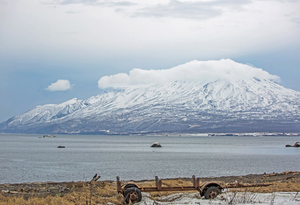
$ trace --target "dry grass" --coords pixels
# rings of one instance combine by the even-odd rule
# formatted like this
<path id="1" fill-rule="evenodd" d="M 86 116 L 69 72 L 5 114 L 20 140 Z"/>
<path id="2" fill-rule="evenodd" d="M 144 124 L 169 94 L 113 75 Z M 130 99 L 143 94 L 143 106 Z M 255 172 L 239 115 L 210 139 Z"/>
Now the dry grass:
<path id="1" fill-rule="evenodd" d="M 27 199 L 21 196 L 16 197 L 10 196 L 11 197 L 6 197 L 0 194 L 0 205 L 86 205 L 105 204 L 112 203 L 116 205 L 121 205 L 125 204 L 124 201 L 123 196 L 117 193 L 115 184 L 111 183 L 102 182 L 98 183 L 88 184 L 83 184 L 83 186 L 76 188 L 70 193 L 65 194 L 62 196 L 54 196 L 40 197 L 33 195 Z"/>
<path id="2" fill-rule="evenodd" d="M 298 192 L 300 189 L 300 179 L 292 179 L 288 181 L 284 181 L 272 182 L 272 185 L 268 186 L 261 187 L 243 188 L 233 189 L 235 188 L 230 189 L 230 191 L 235 192 L 243 192 L 246 190 L 249 192 L 264 193 L 283 192 Z"/>

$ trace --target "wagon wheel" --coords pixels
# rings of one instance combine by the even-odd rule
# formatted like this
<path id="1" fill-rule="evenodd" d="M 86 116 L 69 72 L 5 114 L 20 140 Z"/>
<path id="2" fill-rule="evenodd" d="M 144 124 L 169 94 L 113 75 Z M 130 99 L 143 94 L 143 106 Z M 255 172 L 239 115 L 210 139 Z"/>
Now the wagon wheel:
<path id="1" fill-rule="evenodd" d="M 221 193 L 220 189 L 214 186 L 213 186 L 209 188 L 208 188 L 205 193 L 205 195 L 204 193 L 205 199 L 212 199 L 214 198 Z"/>
<path id="2" fill-rule="evenodd" d="M 141 192 L 138 188 L 132 187 L 130 188 L 129 188 L 125 191 L 124 195 L 125 199 L 125 201 L 127 204 L 131 202 L 132 203 L 140 202 L 142 198 L 142 196 Z"/>
<path id="3" fill-rule="evenodd" d="M 125 191 L 126 190 L 133 187 L 137 188 L 139 187 L 135 184 L 129 183 L 130 184 L 126 184 L 124 187 Z M 125 196 L 125 195 L 124 194 L 124 196 Z"/>

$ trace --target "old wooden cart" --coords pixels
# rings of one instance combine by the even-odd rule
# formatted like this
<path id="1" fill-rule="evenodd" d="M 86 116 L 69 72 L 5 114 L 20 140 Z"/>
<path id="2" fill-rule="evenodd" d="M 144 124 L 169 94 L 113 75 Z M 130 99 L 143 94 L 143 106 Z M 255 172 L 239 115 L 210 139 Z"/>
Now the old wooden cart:
<path id="1" fill-rule="evenodd" d="M 137 184 L 133 183 L 129 183 L 125 185 L 122 186 L 119 177 L 117 177 L 117 190 L 119 194 L 120 192 L 124 196 L 126 203 L 135 203 L 141 201 L 142 197 L 141 191 L 142 192 L 149 192 L 170 191 L 190 191 L 194 190 L 199 191 L 200 195 L 205 197 L 207 199 L 212 199 L 216 197 L 225 187 L 225 183 L 218 181 L 213 181 L 200 183 L 200 179 L 199 178 L 195 178 L 194 174 L 192 177 L 192 186 L 174 187 L 166 187 L 162 186 L 162 181 L 158 179 L 157 175 L 155 178 L 156 186 L 157 187 L 139 187 Z"/>
<path id="2" fill-rule="evenodd" d="M 223 189 L 228 188 L 237 188 L 254 187 L 269 186 L 273 183 L 261 183 L 247 184 L 237 182 L 233 183 L 226 183 L 219 181 L 200 182 L 200 178 L 196 178 L 193 174 L 192 179 L 192 186 L 168 187 L 163 187 L 161 182 L 156 175 L 155 179 L 156 187 L 140 187 L 134 183 L 128 183 L 122 186 L 121 182 L 119 177 L 117 177 L 117 192 L 123 194 L 126 203 L 133 203 L 140 202 L 142 198 L 141 192 L 148 192 L 171 191 L 193 191 L 195 190 L 199 192 L 201 197 L 205 196 L 205 199 L 212 199 L 219 195 Z"/>

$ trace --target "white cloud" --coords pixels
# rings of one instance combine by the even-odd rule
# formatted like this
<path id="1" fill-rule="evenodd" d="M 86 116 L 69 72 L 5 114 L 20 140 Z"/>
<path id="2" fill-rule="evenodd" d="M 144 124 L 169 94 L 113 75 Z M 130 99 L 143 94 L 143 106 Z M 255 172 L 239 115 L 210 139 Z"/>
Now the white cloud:
<path id="1" fill-rule="evenodd" d="M 121 73 L 109 76 L 105 76 L 99 79 L 98 84 L 98 88 L 106 88 L 110 87 L 117 88 L 121 88 L 139 86 L 146 86 L 150 85 L 176 81 L 199 81 L 197 82 L 206 81 L 211 81 L 219 79 L 224 79 L 232 81 L 235 80 L 247 80 L 255 78 L 262 80 L 266 79 L 267 80 L 279 81 L 279 77 L 268 73 L 259 68 L 235 62 L 229 59 L 222 59 L 218 61 L 199 61 L 195 60 L 169 69 L 161 70 L 145 70 L 136 68 L 131 70 L 129 74 Z"/>
<path id="2" fill-rule="evenodd" d="M 99 6 L 130 6 L 135 5 L 135 3 L 128 1 L 112 1 L 94 0 L 55 0 L 53 1 L 49 1 L 51 2 L 47 4 L 56 4 L 65 5 L 80 4 L 84 5 Z"/>
<path id="3" fill-rule="evenodd" d="M 300 1 L 274 1 L 246 0 L 242 1 L 224 0 L 155 0 L 151 1 L 141 0 L 115 0 L 111 1 L 99 0 L 46 0 L 42 2 L 31 0 L 26 1 L 16 0 L 7 3 L 2 7 L 4 18 L 0 18 L 1 50 L 6 55 L 15 56 L 18 49 L 18 55 L 24 56 L 30 52 L 31 56 L 42 55 L 48 56 L 52 55 L 59 56 L 63 59 L 74 59 L 93 60 L 99 58 L 105 59 L 132 56 L 146 56 L 142 60 L 149 56 L 154 59 L 163 58 L 177 59 L 181 57 L 180 61 L 193 58 L 212 59 L 228 57 L 236 58 L 240 55 L 246 56 L 247 54 L 269 52 L 275 49 L 288 48 L 299 44 L 300 27 L 297 23 L 300 16 L 299 9 Z M 88 53 L 87 57 L 81 53 Z"/>
<path id="4" fill-rule="evenodd" d="M 65 91 L 71 89 L 72 86 L 71 85 L 69 80 L 59 79 L 58 80 L 47 87 L 46 90 L 51 91 Z"/>
<path id="5" fill-rule="evenodd" d="M 229 8 L 237 10 L 242 6 L 246 4 L 253 3 L 249 0 L 238 1 L 226 0 L 200 1 L 185 1 L 171 0 L 166 4 L 158 4 L 154 6 L 146 7 L 139 10 L 135 15 L 138 16 L 168 17 L 183 18 L 188 18 L 200 20 L 212 18 L 222 15 L 224 8 Z"/>

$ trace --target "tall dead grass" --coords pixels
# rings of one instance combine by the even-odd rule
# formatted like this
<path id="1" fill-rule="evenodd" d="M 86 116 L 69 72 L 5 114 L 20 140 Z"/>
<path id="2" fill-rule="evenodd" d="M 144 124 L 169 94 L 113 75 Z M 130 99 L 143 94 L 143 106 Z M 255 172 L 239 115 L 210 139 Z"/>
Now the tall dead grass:
<path id="1" fill-rule="evenodd" d="M 300 179 L 291 179 L 293 180 L 286 181 L 282 181 L 274 182 L 269 186 L 256 187 L 248 188 L 239 188 L 235 189 L 235 188 L 230 189 L 230 191 L 235 192 L 243 192 L 246 190 L 253 192 L 260 193 L 264 193 L 283 192 L 298 192 L 300 189 Z"/>
<path id="2" fill-rule="evenodd" d="M 112 203 L 116 205 L 121 205 L 125 204 L 123 196 L 117 193 L 115 185 L 111 183 L 101 182 L 100 183 L 96 182 L 98 183 L 84 184 L 82 187 L 74 189 L 71 193 L 64 194 L 63 196 L 58 195 L 54 196 L 40 197 L 33 195 L 27 199 L 21 196 L 15 197 L 14 196 L 6 197 L 0 194 L 0 205 L 96 205 Z"/>

